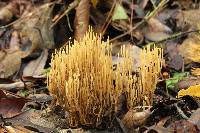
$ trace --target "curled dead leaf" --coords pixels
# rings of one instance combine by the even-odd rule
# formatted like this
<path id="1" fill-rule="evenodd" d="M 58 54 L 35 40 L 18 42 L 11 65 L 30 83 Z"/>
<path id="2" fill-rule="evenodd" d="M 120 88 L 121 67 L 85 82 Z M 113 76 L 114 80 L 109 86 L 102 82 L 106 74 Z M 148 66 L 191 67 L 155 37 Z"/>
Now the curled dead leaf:
<path id="1" fill-rule="evenodd" d="M 36 8 L 30 12 L 28 12 L 25 14 L 20 18 L 21 20 L 13 25 L 14 29 L 16 29 L 20 31 L 20 36 L 23 41 L 23 38 L 27 38 L 31 41 L 32 45 L 31 48 L 26 51 L 27 52 L 31 53 L 36 50 L 41 49 L 48 48 L 52 48 L 54 44 L 53 29 L 50 28 L 50 27 L 52 23 L 52 13 L 54 5 L 55 4 L 52 4 L 48 3 Z"/>
<path id="2" fill-rule="evenodd" d="M 12 18 L 14 16 L 13 12 L 14 14 L 14 10 L 18 9 L 17 8 L 16 6 L 18 6 L 12 2 L 11 1 L 8 5 L 0 9 L 0 20 L 4 22 L 5 23 L 9 22 Z"/>
<path id="3" fill-rule="evenodd" d="M 28 65 L 24 68 L 23 72 L 23 76 L 38 76 L 42 74 L 43 72 L 44 67 L 46 63 L 48 56 L 48 51 L 46 48 L 37 59 L 33 60 L 27 64 Z"/>
<path id="4" fill-rule="evenodd" d="M 129 110 L 124 116 L 122 119 L 122 122 L 127 130 L 128 131 L 132 130 L 132 129 L 142 125 L 146 122 L 146 120 L 150 115 L 151 114 L 150 110 L 146 110 L 142 112 L 137 112 L 134 110 Z"/>
<path id="5" fill-rule="evenodd" d="M 193 61 L 194 62 L 198 62 L 199 64 L 200 60 L 200 40 L 198 36 L 196 35 L 194 35 L 184 41 L 179 47 L 179 51 L 180 53 L 184 58 L 185 65 L 186 64 L 188 64 Z"/>
<path id="6" fill-rule="evenodd" d="M 144 28 L 144 35 L 147 40 L 154 41 L 159 41 L 169 37 L 170 35 L 168 34 L 172 32 L 172 31 L 169 27 L 160 22 L 159 20 L 155 18 L 151 18 L 148 22 L 148 26 Z"/>
<path id="7" fill-rule="evenodd" d="M 200 78 L 198 77 L 188 77 L 190 78 L 186 78 L 181 80 L 176 83 L 175 88 L 180 89 L 178 90 L 182 89 L 186 89 L 190 87 L 191 86 L 197 85 L 200 84 Z"/>
<path id="8" fill-rule="evenodd" d="M 22 109 L 27 101 L 26 99 L 22 98 L 1 98 L 0 101 L 0 113 L 3 117 L 4 118 L 10 118 L 20 114 L 21 112 L 22 114 Z"/>

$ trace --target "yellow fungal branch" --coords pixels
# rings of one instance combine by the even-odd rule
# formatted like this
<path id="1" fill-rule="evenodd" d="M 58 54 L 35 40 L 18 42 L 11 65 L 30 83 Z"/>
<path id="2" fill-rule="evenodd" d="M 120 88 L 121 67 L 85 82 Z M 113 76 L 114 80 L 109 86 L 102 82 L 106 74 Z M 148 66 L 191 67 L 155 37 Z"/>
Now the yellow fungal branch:
<path id="1" fill-rule="evenodd" d="M 135 75 L 129 72 L 127 73 L 125 72 L 121 74 L 125 75 L 126 74 L 127 81 L 126 86 L 127 96 L 128 108 L 133 108 L 138 105 L 152 105 L 153 101 L 153 95 L 155 88 L 156 90 L 156 85 L 158 80 L 158 76 L 161 70 L 162 62 L 161 64 L 162 60 L 163 52 L 161 48 L 156 48 L 154 45 L 153 48 L 150 48 L 150 46 L 148 46 L 144 49 L 143 49 L 140 55 L 140 66 L 137 71 Z M 129 58 L 130 61 L 126 63 L 125 61 L 123 65 L 130 71 L 131 63 L 128 63 L 132 60 L 130 59 Z"/>
<path id="2" fill-rule="evenodd" d="M 151 51 L 149 46 L 141 54 L 141 65 L 136 74 L 132 75 L 133 60 L 129 53 L 131 53 L 123 46 L 119 56 L 123 56 L 123 61 L 118 64 L 117 70 L 114 71 L 112 65 L 112 60 L 111 47 L 108 40 L 105 42 L 101 41 L 99 37 L 90 30 L 80 42 L 75 41 L 66 47 L 55 52 L 51 61 L 51 69 L 48 78 L 48 83 L 49 91 L 56 101 L 58 105 L 60 105 L 69 113 L 68 122 L 71 127 L 76 127 L 80 125 L 93 126 L 98 127 L 102 122 L 104 118 L 109 118 L 108 124 L 111 124 L 116 102 L 118 98 L 123 92 L 127 92 L 128 107 L 132 108 L 137 105 L 148 105 L 152 103 L 152 97 L 161 67 L 162 50 L 158 48 L 153 48 Z"/>

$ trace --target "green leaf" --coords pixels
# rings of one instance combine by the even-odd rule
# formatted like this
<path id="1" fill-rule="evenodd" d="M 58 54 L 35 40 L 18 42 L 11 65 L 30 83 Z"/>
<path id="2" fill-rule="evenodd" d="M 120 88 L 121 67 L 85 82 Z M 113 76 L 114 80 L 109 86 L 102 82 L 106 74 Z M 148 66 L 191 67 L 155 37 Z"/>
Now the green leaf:
<path id="1" fill-rule="evenodd" d="M 114 12 L 112 18 L 113 21 L 118 20 L 124 19 L 128 19 L 128 16 L 124 8 L 123 9 L 123 5 L 122 7 L 118 2 L 115 7 Z"/>
<path id="2" fill-rule="evenodd" d="M 176 86 L 174 85 L 180 80 L 176 79 L 168 79 L 167 78 L 166 83 L 167 88 L 172 89 Z"/>
<path id="3" fill-rule="evenodd" d="M 167 79 L 166 82 L 166 84 L 167 88 L 172 89 L 176 86 L 175 85 L 177 82 L 185 77 L 187 77 L 189 74 L 189 72 L 185 72 L 181 73 L 173 73 L 173 77 L 171 79 Z"/>
<path id="4" fill-rule="evenodd" d="M 187 77 L 189 74 L 189 72 L 184 72 L 180 73 L 175 73 L 173 74 L 173 78 L 180 78 Z"/>

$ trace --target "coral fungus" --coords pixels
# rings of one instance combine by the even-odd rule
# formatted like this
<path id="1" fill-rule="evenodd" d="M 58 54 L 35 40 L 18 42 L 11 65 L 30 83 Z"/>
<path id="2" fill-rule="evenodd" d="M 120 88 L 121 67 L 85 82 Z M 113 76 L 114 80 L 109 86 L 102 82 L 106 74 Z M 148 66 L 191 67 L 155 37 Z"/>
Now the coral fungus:
<path id="1" fill-rule="evenodd" d="M 112 121 L 116 102 L 119 96 L 124 92 L 127 94 L 128 108 L 132 108 L 140 104 L 144 104 L 148 105 L 152 103 L 152 95 L 158 78 L 158 74 L 161 68 L 162 50 L 159 48 L 150 49 L 149 45 L 141 54 L 141 64 L 136 74 L 132 74 L 133 60 L 128 51 L 124 46 L 118 56 L 123 56 L 123 61 L 119 63 L 117 69 L 113 71 L 112 60 L 111 47 L 109 43 L 109 40 L 105 42 L 101 41 L 99 37 L 90 30 L 81 41 L 75 41 L 64 48 L 61 49 L 54 54 L 51 62 L 51 69 L 48 78 L 48 86 L 51 94 L 59 105 L 60 105 L 69 113 L 68 122 L 71 127 L 75 127 L 79 125 L 94 126 L 98 127 L 106 116 L 109 124 Z"/>

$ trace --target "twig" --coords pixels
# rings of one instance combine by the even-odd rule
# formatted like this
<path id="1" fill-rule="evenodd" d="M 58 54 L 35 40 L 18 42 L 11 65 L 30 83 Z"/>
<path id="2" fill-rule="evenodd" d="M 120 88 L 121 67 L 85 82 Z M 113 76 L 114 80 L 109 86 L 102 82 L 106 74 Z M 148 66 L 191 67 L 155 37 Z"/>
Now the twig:
<path id="1" fill-rule="evenodd" d="M 113 41 L 122 37 L 130 33 L 135 30 L 139 27 L 144 23 L 157 14 L 157 13 L 160 9 L 161 8 L 170 0 L 162 0 L 159 4 L 150 14 L 145 16 L 143 20 L 142 20 L 133 27 L 128 31 L 120 35 L 115 37 L 116 38 L 111 39 L 110 42 L 114 42 Z"/>
<path id="2" fill-rule="evenodd" d="M 62 12 L 64 13 L 60 15 L 50 27 L 51 28 L 53 28 L 60 20 L 61 19 L 66 15 L 73 9 L 77 6 L 78 6 L 78 5 L 80 1 L 81 0 L 75 0 L 71 3 L 70 3 L 67 10 L 64 11 L 66 12 Z"/>
<path id="3" fill-rule="evenodd" d="M 101 34 L 102 37 L 104 35 L 106 30 L 110 23 L 112 19 L 111 20 L 113 12 L 116 5 L 116 0 L 113 2 L 115 3 L 113 3 L 111 8 L 105 21 L 100 31 L 102 32 L 100 32 Z"/>
<path id="4" fill-rule="evenodd" d="M 188 119 L 189 119 L 182 110 L 178 107 L 177 103 L 175 103 L 175 107 L 176 107 L 178 112 L 181 116 L 183 118 L 187 120 Z"/>

